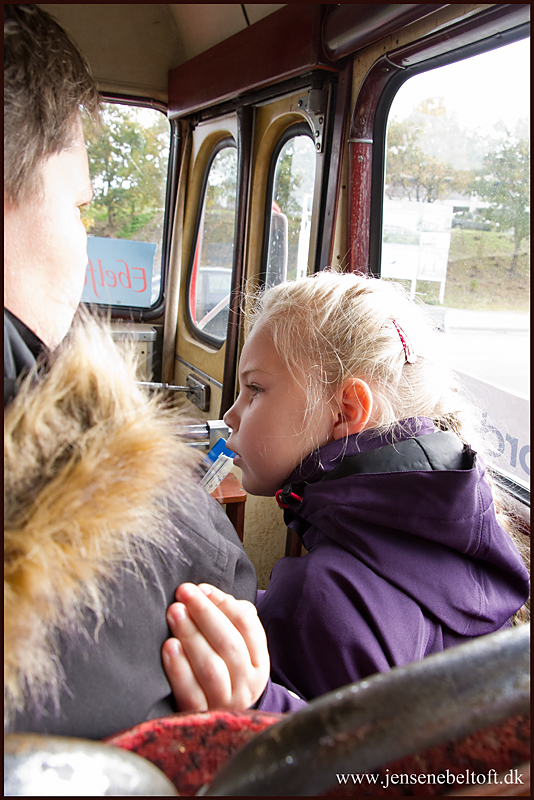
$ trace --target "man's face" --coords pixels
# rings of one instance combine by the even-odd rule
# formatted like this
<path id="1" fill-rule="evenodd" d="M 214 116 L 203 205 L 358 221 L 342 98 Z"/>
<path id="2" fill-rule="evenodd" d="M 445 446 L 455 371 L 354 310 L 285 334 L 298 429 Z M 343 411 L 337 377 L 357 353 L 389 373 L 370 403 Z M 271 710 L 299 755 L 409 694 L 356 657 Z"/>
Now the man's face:
<path id="1" fill-rule="evenodd" d="M 88 162 L 80 118 L 76 124 L 72 143 L 69 148 L 47 158 L 41 166 L 41 190 L 15 207 L 6 200 L 4 213 L 5 235 L 4 301 L 6 307 L 20 319 L 51 348 L 57 346 L 68 330 L 82 294 L 87 260 L 87 237 L 80 215 L 80 208 L 91 201 L 93 193 L 89 175 Z"/>

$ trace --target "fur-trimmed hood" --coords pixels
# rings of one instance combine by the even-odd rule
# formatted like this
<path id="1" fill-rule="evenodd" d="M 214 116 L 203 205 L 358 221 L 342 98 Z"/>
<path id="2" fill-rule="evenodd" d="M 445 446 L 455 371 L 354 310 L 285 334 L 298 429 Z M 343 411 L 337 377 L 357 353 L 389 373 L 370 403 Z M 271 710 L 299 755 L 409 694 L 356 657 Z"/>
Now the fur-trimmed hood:
<path id="1" fill-rule="evenodd" d="M 63 677 L 57 650 L 59 635 L 65 632 L 84 635 L 84 615 L 89 608 L 101 625 L 107 610 L 107 591 L 119 564 L 127 562 L 133 571 L 150 561 L 149 550 L 166 548 L 165 511 L 169 497 L 183 505 L 196 461 L 195 452 L 179 439 L 180 414 L 166 409 L 136 385 L 134 349 L 120 355 L 105 325 L 87 319 L 77 324 L 66 342 L 53 355 L 49 366 L 24 381 L 5 414 L 4 461 L 5 480 L 4 547 L 4 686 L 7 719 L 30 700 L 37 705 L 58 697 Z"/>

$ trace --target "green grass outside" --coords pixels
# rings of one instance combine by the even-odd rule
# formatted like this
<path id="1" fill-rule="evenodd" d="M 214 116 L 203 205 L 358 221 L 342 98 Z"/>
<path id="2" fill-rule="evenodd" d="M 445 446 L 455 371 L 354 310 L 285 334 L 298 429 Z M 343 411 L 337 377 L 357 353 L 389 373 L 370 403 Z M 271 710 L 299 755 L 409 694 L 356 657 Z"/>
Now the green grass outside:
<path id="1" fill-rule="evenodd" d="M 529 312 L 530 304 L 530 238 L 523 240 L 515 274 L 511 273 L 513 249 L 513 235 L 490 231 L 477 231 L 452 229 L 444 301 L 444 307 L 480 310 Z M 418 280 L 416 292 L 419 298 L 430 305 L 439 305 L 439 283 Z"/>

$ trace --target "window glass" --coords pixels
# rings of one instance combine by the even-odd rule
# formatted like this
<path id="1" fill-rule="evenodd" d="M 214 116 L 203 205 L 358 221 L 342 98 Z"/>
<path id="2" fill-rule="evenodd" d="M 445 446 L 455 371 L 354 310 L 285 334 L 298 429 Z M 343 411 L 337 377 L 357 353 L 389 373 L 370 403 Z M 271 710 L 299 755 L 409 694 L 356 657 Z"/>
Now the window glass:
<path id="1" fill-rule="evenodd" d="M 530 249 L 529 118 L 530 90 L 529 41 L 525 40 L 411 78 L 397 91 L 388 120 L 381 273 L 383 277 L 400 280 L 436 313 L 453 365 L 467 389 L 485 410 L 495 466 L 522 482 L 530 478 L 529 413 L 529 277 Z"/>
<path id="2" fill-rule="evenodd" d="M 265 281 L 267 286 L 275 285 L 287 279 L 293 279 L 307 275 L 311 225 L 311 217 L 314 189 L 316 156 L 315 145 L 308 135 L 295 135 L 283 145 L 278 155 L 274 172 Z"/>
<path id="3" fill-rule="evenodd" d="M 218 341 L 225 341 L 227 330 L 233 262 L 235 227 L 237 175 L 237 150 L 234 144 L 226 140 L 211 161 L 206 181 L 191 273 L 189 294 L 191 319 L 198 330 Z"/>
<path id="4" fill-rule="evenodd" d="M 162 247 L 168 160 L 170 143 L 170 127 L 166 116 L 158 110 L 107 103 L 103 104 L 102 125 L 99 135 L 88 142 L 89 169 L 94 191 L 94 200 L 83 212 L 83 219 L 88 235 L 88 264 L 82 301 L 107 305 L 149 308 L 157 302 L 161 288 Z"/>

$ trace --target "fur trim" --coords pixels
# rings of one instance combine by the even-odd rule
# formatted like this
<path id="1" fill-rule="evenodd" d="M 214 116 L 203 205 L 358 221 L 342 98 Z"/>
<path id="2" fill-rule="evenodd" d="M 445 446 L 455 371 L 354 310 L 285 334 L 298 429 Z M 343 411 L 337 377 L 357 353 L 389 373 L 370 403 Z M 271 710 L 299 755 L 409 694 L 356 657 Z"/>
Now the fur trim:
<path id="1" fill-rule="evenodd" d="M 4 690 L 7 719 L 30 701 L 40 706 L 51 698 L 57 704 L 62 683 L 62 673 L 58 655 L 58 636 L 60 632 L 84 633 L 83 616 L 90 610 L 100 625 L 106 616 L 106 593 L 119 565 L 128 561 L 140 576 L 139 565 L 149 565 L 152 547 L 165 549 L 168 525 L 165 512 L 168 497 L 185 498 L 196 460 L 195 452 L 178 438 L 181 416 L 145 394 L 135 382 L 136 363 L 132 346 L 126 354 L 119 354 L 106 326 L 91 319 L 75 324 L 71 337 L 54 353 L 52 366 L 38 380 L 26 379 L 5 415 L 4 461 L 5 467 L 4 563 Z"/>

